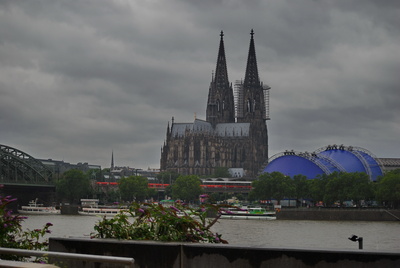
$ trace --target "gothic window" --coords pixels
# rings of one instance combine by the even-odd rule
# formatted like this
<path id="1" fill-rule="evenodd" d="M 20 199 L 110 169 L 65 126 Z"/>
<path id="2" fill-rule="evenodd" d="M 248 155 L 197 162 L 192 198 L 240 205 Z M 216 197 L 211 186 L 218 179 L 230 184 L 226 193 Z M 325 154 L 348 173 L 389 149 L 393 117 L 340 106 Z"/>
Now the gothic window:
<path id="1" fill-rule="evenodd" d="M 189 145 L 186 141 L 184 147 L 184 160 L 187 161 L 189 160 Z"/>
<path id="2" fill-rule="evenodd" d="M 174 146 L 174 152 L 173 153 L 174 157 L 174 161 L 175 163 L 178 159 L 178 146 Z"/>
<path id="3" fill-rule="evenodd" d="M 225 110 L 225 101 L 223 101 L 222 104 L 222 109 Z"/>
<path id="4" fill-rule="evenodd" d="M 256 109 L 256 101 L 257 100 L 253 99 L 253 111 L 257 110 Z"/>
<path id="5" fill-rule="evenodd" d="M 251 104 L 252 106 L 251 101 L 250 99 L 247 99 L 247 112 L 251 112 L 252 110 Z"/>
<path id="6" fill-rule="evenodd" d="M 195 161 L 200 162 L 201 152 L 200 141 L 196 140 L 198 141 L 195 141 L 194 146 L 194 159 Z"/>
<path id="7" fill-rule="evenodd" d="M 237 147 L 235 147 L 234 150 L 234 155 L 233 162 L 236 163 L 237 161 L 237 155 L 238 151 L 237 153 Z"/>
<path id="8" fill-rule="evenodd" d="M 216 102 L 217 106 L 217 110 L 219 113 L 220 109 L 220 101 L 218 100 Z"/>

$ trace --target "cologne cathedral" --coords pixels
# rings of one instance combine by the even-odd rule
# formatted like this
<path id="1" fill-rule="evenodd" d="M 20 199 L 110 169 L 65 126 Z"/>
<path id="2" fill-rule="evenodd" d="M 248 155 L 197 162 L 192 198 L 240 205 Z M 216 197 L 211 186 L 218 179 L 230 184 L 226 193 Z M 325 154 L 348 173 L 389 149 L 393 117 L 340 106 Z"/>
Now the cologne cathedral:
<path id="1" fill-rule="evenodd" d="M 269 117 L 269 86 L 263 84 L 259 79 L 254 40 L 254 33 L 252 29 L 244 80 L 235 81 L 234 88 L 228 78 L 228 75 L 223 36 L 221 31 L 216 69 L 209 87 L 208 98 L 206 110 L 206 121 L 195 118 L 193 123 L 176 123 L 172 117 L 172 124 L 167 126 L 166 140 L 161 150 L 160 171 L 174 171 L 183 175 L 212 175 L 216 167 L 224 167 L 243 171 L 245 177 L 255 177 L 266 166 L 268 159 L 268 137 L 266 121 Z"/>

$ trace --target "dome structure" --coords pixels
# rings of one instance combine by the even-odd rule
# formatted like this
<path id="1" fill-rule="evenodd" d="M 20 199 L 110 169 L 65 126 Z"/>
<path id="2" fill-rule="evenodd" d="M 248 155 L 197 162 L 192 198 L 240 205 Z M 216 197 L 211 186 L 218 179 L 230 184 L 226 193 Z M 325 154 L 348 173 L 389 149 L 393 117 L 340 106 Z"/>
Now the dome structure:
<path id="1" fill-rule="evenodd" d="M 340 145 L 327 145 L 329 146 L 322 147 L 312 153 L 304 152 L 287 151 L 277 154 L 270 158 L 268 165 L 264 168 L 263 173 L 270 173 L 276 171 L 280 172 L 288 176 L 292 177 L 300 174 L 305 176 L 309 179 L 314 179 L 317 175 L 324 174 L 330 174 L 334 172 L 363 172 L 367 174 L 373 182 L 380 176 L 383 175 L 382 166 L 374 155 L 365 149 L 357 147 Z"/>

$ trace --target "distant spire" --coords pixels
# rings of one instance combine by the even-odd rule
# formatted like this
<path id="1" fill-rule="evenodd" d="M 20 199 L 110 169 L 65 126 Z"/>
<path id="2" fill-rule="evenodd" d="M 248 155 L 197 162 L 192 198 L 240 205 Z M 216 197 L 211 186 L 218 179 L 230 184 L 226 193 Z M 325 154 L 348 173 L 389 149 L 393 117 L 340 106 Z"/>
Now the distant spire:
<path id="1" fill-rule="evenodd" d="M 114 161 L 113 152 L 112 150 L 111 164 L 111 169 L 110 167 L 111 171 L 114 170 Z"/>
<path id="2" fill-rule="evenodd" d="M 249 49 L 248 56 L 246 71 L 244 81 L 244 87 L 247 88 L 253 86 L 259 86 L 260 84 L 258 73 L 257 63 L 256 56 L 254 41 L 254 32 L 252 28 L 250 35 L 251 35 L 250 45 Z"/>

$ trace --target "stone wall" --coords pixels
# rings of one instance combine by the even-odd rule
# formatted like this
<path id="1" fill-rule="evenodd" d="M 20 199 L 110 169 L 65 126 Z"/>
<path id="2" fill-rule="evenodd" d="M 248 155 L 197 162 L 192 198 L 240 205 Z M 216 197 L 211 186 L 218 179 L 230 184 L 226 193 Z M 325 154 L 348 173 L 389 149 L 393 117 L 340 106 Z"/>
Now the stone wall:
<path id="1" fill-rule="evenodd" d="M 381 209 L 377 210 L 350 209 L 285 209 L 277 213 L 277 220 L 321 220 L 350 221 L 400 221 L 400 210 L 391 210 Z"/>
<path id="2" fill-rule="evenodd" d="M 201 268 L 244 267 L 324 267 L 367 267 L 400 267 L 400 252 L 372 252 L 361 250 L 344 251 L 297 249 L 263 248 L 212 244 L 201 244 L 163 243 L 151 241 L 127 241 L 108 239 L 64 238 L 50 238 L 50 251 L 103 255 L 112 256 L 131 257 L 135 258 L 135 267 L 157 268 L 170 267 L 176 268 L 185 267 Z M 80 261 L 70 262 L 63 259 L 61 267 L 119 267 L 110 265 L 104 266 L 98 263 L 91 263 Z"/>

